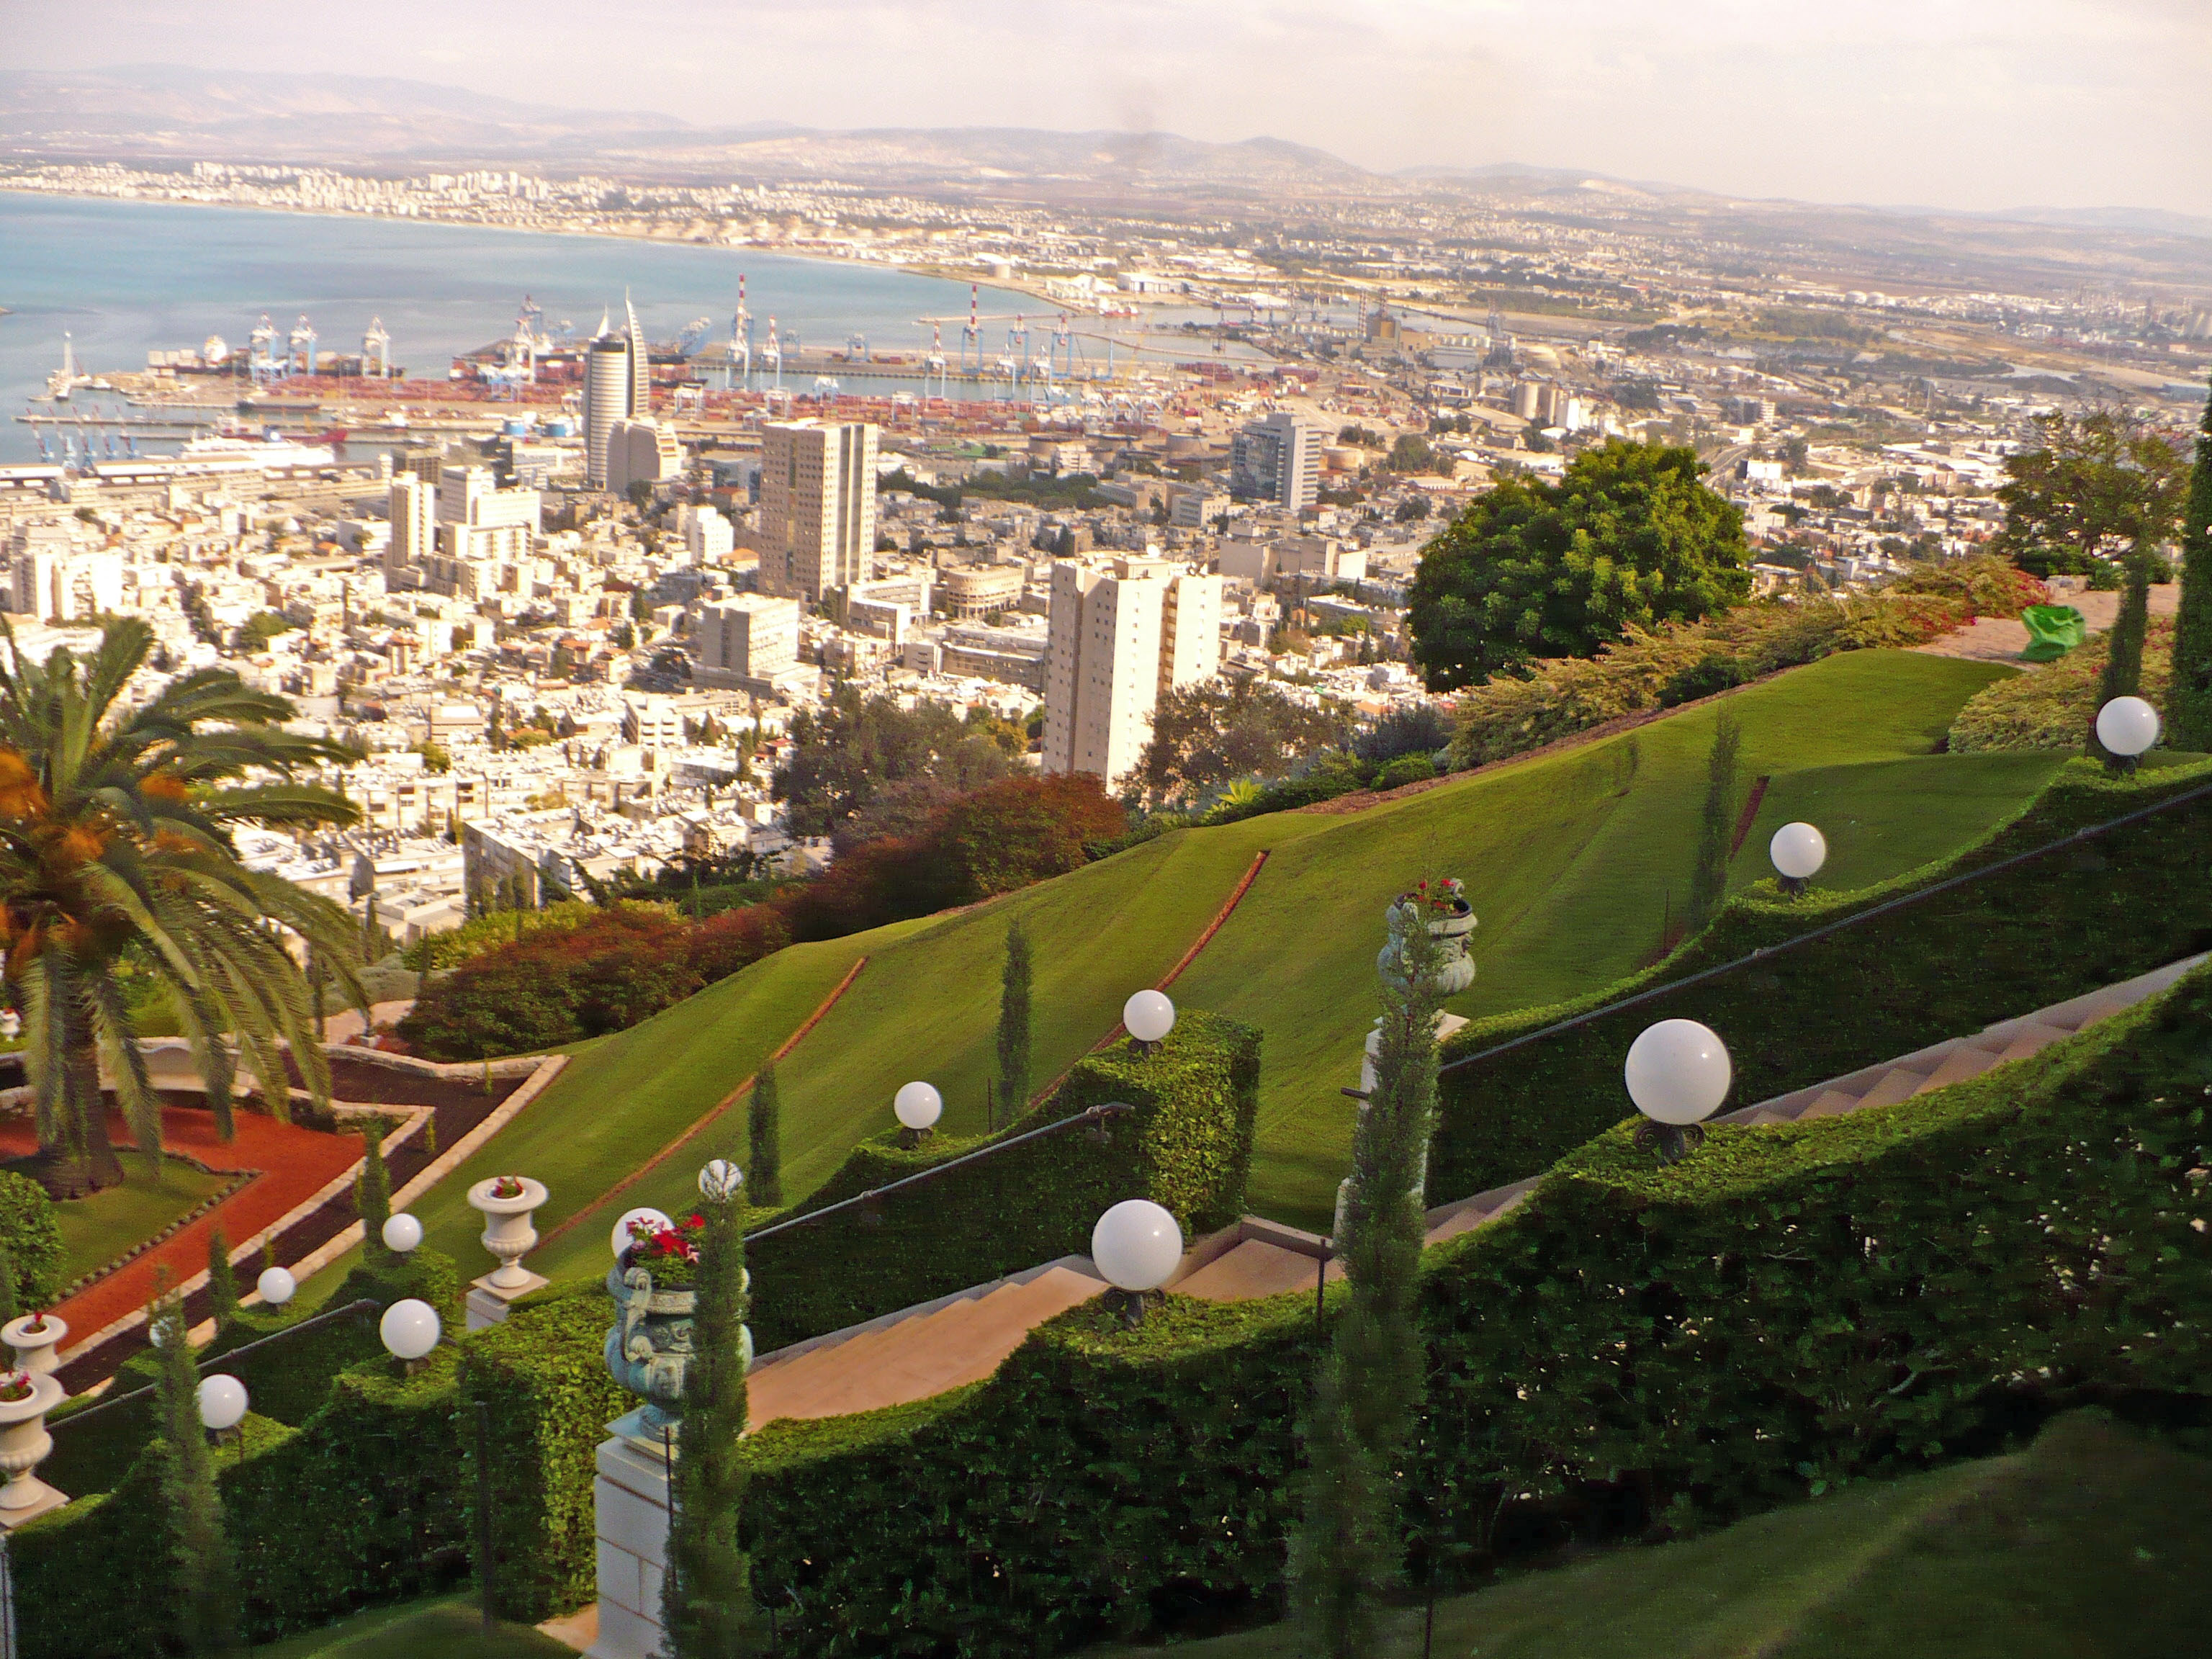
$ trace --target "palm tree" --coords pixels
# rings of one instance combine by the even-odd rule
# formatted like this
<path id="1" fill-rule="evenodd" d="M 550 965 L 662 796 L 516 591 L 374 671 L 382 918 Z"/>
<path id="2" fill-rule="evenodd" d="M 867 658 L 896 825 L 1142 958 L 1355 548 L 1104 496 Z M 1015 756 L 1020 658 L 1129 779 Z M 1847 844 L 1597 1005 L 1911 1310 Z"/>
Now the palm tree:
<path id="1" fill-rule="evenodd" d="M 356 809 L 332 791 L 294 781 L 298 771 L 346 755 L 341 745 L 283 729 L 295 709 L 285 698 L 250 690 L 230 671 L 203 668 L 177 678 L 143 707 L 119 701 L 152 645 L 146 624 L 126 618 L 107 623 L 97 649 L 81 658 L 61 647 L 39 665 L 16 653 L 11 630 L 0 653 L 0 941 L 8 986 L 23 1015 L 27 1065 L 34 1091 L 42 1180 L 58 1194 L 80 1194 L 120 1181 L 123 1170 L 106 1134 L 100 1073 L 103 1061 L 131 1132 L 149 1155 L 160 1151 L 160 1108 L 135 1039 L 122 976 L 126 963 L 143 968 L 167 989 L 182 1022 L 222 1138 L 230 1138 L 235 1042 L 273 1113 L 287 1114 L 289 1091 L 281 1038 L 317 1102 L 329 1098 L 328 1069 L 313 1021 L 313 996 L 283 941 L 289 931 L 331 968 L 355 1002 L 357 931 L 343 908 L 239 861 L 230 830 L 241 823 L 301 829 L 350 823 Z"/>

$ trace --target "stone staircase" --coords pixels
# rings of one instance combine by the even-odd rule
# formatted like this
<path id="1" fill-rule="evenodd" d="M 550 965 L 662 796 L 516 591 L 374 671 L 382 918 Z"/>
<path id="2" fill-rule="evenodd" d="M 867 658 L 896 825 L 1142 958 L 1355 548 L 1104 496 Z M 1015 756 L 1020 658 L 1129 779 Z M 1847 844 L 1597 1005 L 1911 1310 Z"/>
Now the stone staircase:
<path id="1" fill-rule="evenodd" d="M 1108 1289 L 1087 1257 L 1068 1256 L 1016 1275 L 760 1357 L 748 1378 L 751 1422 L 826 1418 L 914 1401 L 989 1376 L 1036 1326 Z M 1715 1122 L 1748 1125 L 1790 1122 L 1890 1104 L 2023 1058 L 2162 991 L 2207 957 L 2200 956 L 1954 1039 L 1719 1116 Z M 1304 1291 L 1343 1277 L 1322 1237 L 1249 1216 L 1193 1244 L 1168 1290 L 1214 1302 L 1233 1302 Z M 1537 1183 L 1532 1177 L 1428 1211 L 1425 1243 L 1437 1244 L 1510 1212 Z"/>
<path id="2" fill-rule="evenodd" d="M 1992 1024 L 1974 1036 L 1948 1040 L 1858 1071 L 1717 1116 L 1712 1122 L 1756 1125 L 1802 1121 L 1895 1103 L 1913 1096 L 1976 1077 L 1998 1065 L 2022 1059 L 2163 991 L 2207 958 L 2201 954 L 2027 1015 Z"/>

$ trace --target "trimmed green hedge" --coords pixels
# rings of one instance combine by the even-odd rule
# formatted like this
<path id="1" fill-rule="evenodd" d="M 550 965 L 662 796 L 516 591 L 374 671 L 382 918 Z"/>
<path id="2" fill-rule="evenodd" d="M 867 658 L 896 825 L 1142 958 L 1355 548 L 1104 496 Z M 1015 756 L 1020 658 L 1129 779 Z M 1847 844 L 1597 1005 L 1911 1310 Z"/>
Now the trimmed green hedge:
<path id="1" fill-rule="evenodd" d="M 15 1171 L 0 1170 L 0 1241 L 14 1266 L 16 1304 L 20 1311 L 27 1312 L 49 1307 L 61 1289 L 61 1274 L 65 1252 L 50 1197 L 37 1182 Z"/>
<path id="2" fill-rule="evenodd" d="M 478 1404 L 488 1407 L 493 1480 L 493 1543 L 495 1595 L 504 1617 L 534 1625 L 595 1599 L 594 1456 L 609 1423 L 639 1403 L 614 1382 L 605 1368 L 601 1347 L 614 1318 L 612 1304 L 598 1286 L 587 1286 L 528 1301 L 509 1321 L 472 1335 L 465 1345 L 458 1403 L 465 1496 L 474 1526 Z"/>
<path id="3" fill-rule="evenodd" d="M 1414 1547 L 1484 1567 L 1513 1535 L 1555 1540 L 1560 1508 L 1598 1496 L 1626 1528 L 1730 1516 L 1858 1480 L 1991 1449 L 2072 1402 L 2144 1393 L 2201 1418 L 2212 1412 L 2212 1196 L 2191 1173 L 2212 1162 L 2212 975 L 2197 973 L 2174 991 L 2013 1067 L 1882 1110 L 1768 1128 L 1720 1127 L 1691 1160 L 1662 1168 L 1618 1128 L 1559 1164 L 1514 1215 L 1427 1254 L 1421 1297 L 1430 1395 L 1403 1492 Z M 1042 1327 L 989 1382 L 918 1405 L 828 1422 L 772 1425 L 757 1436 L 744 1519 L 757 1595 L 780 1607 L 782 1651 L 797 1656 L 944 1653 L 1022 1659 L 1279 1603 L 1298 1448 L 1291 1427 L 1309 1397 L 1316 1331 L 1304 1293 L 1244 1304 L 1175 1299 L 1133 1334 L 1094 1303 Z"/>
<path id="4" fill-rule="evenodd" d="M 348 1368 L 383 1356 L 375 1311 L 321 1324 L 221 1368 L 246 1382 L 254 1415 L 293 1426 L 303 1425 L 327 1399 L 333 1378 Z M 131 1404 L 109 1407 L 82 1425 L 70 1425 L 70 1416 L 100 1404 L 92 1397 L 73 1401 L 51 1419 L 56 1449 L 41 1470 L 43 1479 L 77 1498 L 114 1489 L 124 1480 L 155 1431 L 154 1403 L 150 1396 Z M 430 1302 L 454 1326 L 460 1310 L 459 1276 L 454 1262 L 439 1252 L 425 1249 L 381 1263 L 362 1259 L 325 1305 L 333 1310 L 365 1297 L 384 1306 L 410 1296 Z M 258 1306 L 240 1310 L 198 1354 L 213 1358 L 304 1322 L 312 1313 L 285 1316 Z M 159 1368 L 149 1351 L 119 1366 L 111 1392 L 118 1396 L 155 1383 Z"/>
<path id="5" fill-rule="evenodd" d="M 1158 1054 L 1137 1059 L 1123 1046 L 1082 1059 L 1052 1097 L 997 1137 L 1008 1138 L 1106 1102 L 1125 1101 L 1137 1109 L 1107 1123 L 1103 1143 L 1087 1130 L 1066 1131 L 883 1201 L 879 1224 L 851 1216 L 755 1242 L 747 1250 L 755 1285 L 750 1322 L 762 1352 L 978 1285 L 1066 1254 L 1086 1252 L 1096 1218 L 1115 1201 L 1146 1195 L 1174 1212 L 1188 1237 L 1229 1224 L 1243 1211 L 1258 1099 L 1260 1033 L 1220 1015 L 1184 1011 Z M 988 1139 L 954 1140 L 940 1135 L 905 1151 L 889 1134 L 862 1144 L 798 1213 L 842 1200 L 989 1145 Z"/>
<path id="6" fill-rule="evenodd" d="M 1620 1074 L 1628 1046 L 1648 1024 L 1670 1017 L 1701 1020 L 1729 1043 L 1736 1074 L 1729 1108 L 1769 1098 L 2075 996 L 2212 947 L 2212 881 L 2207 880 L 2212 799 L 2191 804 L 1650 1002 L 1443 1075 L 1429 1191 L 1444 1198 L 1474 1194 L 1533 1175 L 1631 1113 Z M 1766 883 L 1733 900 L 1712 926 L 1656 967 L 1572 1002 L 1495 1017 L 1464 1027 L 1445 1047 L 1447 1062 L 1794 938 L 1813 928 L 2212 781 L 2212 762 L 2173 765 L 2115 779 L 2087 760 L 2063 767 L 2039 798 L 1972 849 L 1869 889 L 1785 897 Z"/>

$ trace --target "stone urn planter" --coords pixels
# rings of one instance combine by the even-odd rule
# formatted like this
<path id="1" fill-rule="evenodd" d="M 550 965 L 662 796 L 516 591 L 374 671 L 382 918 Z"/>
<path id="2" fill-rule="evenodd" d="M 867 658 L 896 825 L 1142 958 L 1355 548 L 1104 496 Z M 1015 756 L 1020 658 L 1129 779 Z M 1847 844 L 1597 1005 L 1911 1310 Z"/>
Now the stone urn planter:
<path id="1" fill-rule="evenodd" d="M 1467 947 L 1478 921 L 1455 878 L 1446 882 L 1438 892 L 1417 891 L 1401 895 L 1385 911 L 1391 938 L 1376 957 L 1378 971 L 1389 979 L 1403 977 L 1400 962 L 1400 933 L 1413 915 L 1425 916 L 1428 933 L 1439 948 L 1439 957 L 1432 975 L 1438 994 L 1449 997 L 1465 990 L 1474 982 L 1477 971 Z"/>
<path id="2" fill-rule="evenodd" d="M 499 1260 L 501 1266 L 487 1277 L 489 1283 L 501 1289 L 518 1291 L 530 1288 L 534 1277 L 520 1266 L 520 1260 L 538 1241 L 532 1219 L 535 1210 L 545 1202 L 549 1193 L 543 1183 L 532 1178 L 500 1176 L 480 1182 L 469 1188 L 466 1201 L 487 1218 L 481 1241 L 487 1250 Z M 504 1182 L 520 1189 L 502 1197 L 498 1192 Z"/>
<path id="3" fill-rule="evenodd" d="M 28 1395 L 15 1400 L 0 1398 L 0 1471 L 8 1478 L 0 1489 L 0 1522 L 9 1522 L 53 1507 L 64 1498 L 36 1477 L 33 1471 L 52 1449 L 52 1440 L 45 1425 L 45 1417 L 68 1396 L 52 1374 L 19 1371 L 0 1378 L 0 1392 L 15 1378 L 28 1382 Z"/>
<path id="4" fill-rule="evenodd" d="M 685 1376 L 691 1358 L 696 1293 L 692 1287 L 659 1288 L 647 1267 L 625 1267 L 619 1263 L 607 1274 L 606 1287 L 617 1307 L 617 1322 L 605 1339 L 605 1355 L 609 1371 L 617 1383 L 646 1401 L 638 1419 L 639 1428 L 650 1438 L 676 1427 Z"/>
<path id="5" fill-rule="evenodd" d="M 51 1374 L 59 1368 L 58 1351 L 69 1334 L 69 1325 L 55 1315 L 28 1314 L 0 1327 L 0 1340 L 15 1352 L 15 1369 L 35 1374 Z"/>

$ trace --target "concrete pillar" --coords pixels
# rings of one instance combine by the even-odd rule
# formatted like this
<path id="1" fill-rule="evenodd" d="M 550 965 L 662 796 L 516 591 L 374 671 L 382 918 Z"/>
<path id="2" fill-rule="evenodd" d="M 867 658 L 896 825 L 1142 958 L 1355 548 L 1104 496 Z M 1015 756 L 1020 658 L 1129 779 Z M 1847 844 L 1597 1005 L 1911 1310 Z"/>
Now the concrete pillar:
<path id="1" fill-rule="evenodd" d="M 669 1463 L 660 1446 L 622 1432 L 632 1421 L 626 1418 L 612 1426 L 616 1433 L 597 1449 L 594 1490 L 597 1553 L 598 1633 L 587 1659 L 658 1659 L 663 1650 L 661 1604 L 670 1515 Z"/>

